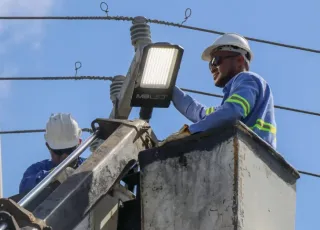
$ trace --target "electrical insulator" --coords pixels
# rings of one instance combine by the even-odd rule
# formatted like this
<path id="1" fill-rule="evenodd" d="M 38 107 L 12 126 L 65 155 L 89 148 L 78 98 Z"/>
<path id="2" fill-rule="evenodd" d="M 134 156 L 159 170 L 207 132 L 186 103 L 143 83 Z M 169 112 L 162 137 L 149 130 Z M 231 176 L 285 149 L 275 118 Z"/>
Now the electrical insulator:
<path id="1" fill-rule="evenodd" d="M 150 43 L 152 42 L 151 38 L 151 34 L 150 27 L 147 23 L 147 19 L 145 17 L 139 16 L 137 17 L 135 17 L 133 21 L 133 24 L 130 29 L 131 33 L 131 37 L 132 45 L 135 46 L 136 46 L 137 42 L 140 41 L 146 43 Z"/>
<path id="2" fill-rule="evenodd" d="M 117 98 L 119 99 L 118 97 L 125 79 L 127 77 L 120 75 L 118 75 L 114 77 L 112 83 L 110 85 L 110 98 L 113 104 L 115 104 Z"/>

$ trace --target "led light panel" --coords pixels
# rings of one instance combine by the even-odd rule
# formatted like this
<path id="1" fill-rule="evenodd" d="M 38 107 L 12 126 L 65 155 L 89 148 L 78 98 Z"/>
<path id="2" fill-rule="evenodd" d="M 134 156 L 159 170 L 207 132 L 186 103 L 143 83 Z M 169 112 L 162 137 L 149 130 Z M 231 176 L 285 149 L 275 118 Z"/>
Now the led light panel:
<path id="1" fill-rule="evenodd" d="M 178 50 L 176 48 L 164 47 L 153 47 L 148 50 L 144 72 L 143 70 L 140 86 L 142 88 L 150 88 L 167 89 L 170 84 L 172 75 L 176 62 L 178 54 Z"/>

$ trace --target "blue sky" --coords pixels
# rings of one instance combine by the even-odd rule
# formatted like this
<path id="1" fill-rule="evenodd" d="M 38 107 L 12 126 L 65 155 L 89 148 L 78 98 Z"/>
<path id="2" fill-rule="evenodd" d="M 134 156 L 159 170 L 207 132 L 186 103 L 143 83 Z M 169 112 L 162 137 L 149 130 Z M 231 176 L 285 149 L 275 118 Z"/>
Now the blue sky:
<path id="1" fill-rule="evenodd" d="M 78 75 L 98 75 L 113 76 L 119 74 L 126 74 L 134 53 L 130 38 L 130 22 L 98 21 L 0 21 L 0 76 L 66 76 L 74 75 L 74 62 L 82 61 L 82 68 L 78 71 Z M 161 1 L 118 1 L 108 1 L 110 16 L 141 16 L 180 23 L 184 20 L 184 12 L 187 7 L 192 8 L 192 15 L 185 24 L 226 32 L 236 32 L 246 36 L 320 49 L 320 33 L 318 29 L 320 2 L 315 0 L 307 0 L 303 3 L 296 1 L 259 1 L 255 0 L 239 1 L 232 0 L 216 1 L 165 0 Z M 108 117 L 111 110 L 111 102 L 109 98 L 109 82 L 99 81 L 8 81 L 0 83 L 0 126 L 2 130 L 29 129 L 44 128 L 49 115 L 54 112 L 70 112 L 83 128 L 90 126 L 91 121 L 98 117 Z M 267 80 L 272 87 L 276 104 L 320 112 L 319 93 L 318 87 L 320 80 L 315 67 L 319 65 L 320 55 L 316 54 L 258 43 L 250 42 L 255 56 L 250 69 L 257 72 Z M 293 165 L 298 169 L 319 172 L 319 153 L 318 146 L 320 118 L 281 110 L 275 110 L 278 127 L 278 151 Z M 166 41 L 179 44 L 184 47 L 185 51 L 177 82 L 177 86 L 221 94 L 221 89 L 215 88 L 206 63 L 200 59 L 203 49 L 215 40 L 218 35 L 152 24 L 151 28 L 153 41 Z M 4 180 L 4 195 L 9 196 L 17 193 L 22 174 L 30 164 L 49 157 L 42 133 L 32 134 L 2 135 L 3 176 Z M 58 0 L 7 0 L 1 2 L 0 15 L 105 15 L 100 9 L 100 1 Z M 297 207 L 296 230 L 314 230 L 317 225 L 320 187 L 320 180 L 302 175 L 297 185 Z M 151 124 L 160 140 L 176 131 L 185 123 L 190 123 L 171 106 L 169 109 L 155 109 Z M 218 105 L 221 99 L 191 94 L 198 100 L 207 105 Z M 138 117 L 138 109 L 133 109 L 131 118 Z M 167 116 L 159 116 L 163 112 Z M 83 139 L 89 135 L 84 133 Z"/>

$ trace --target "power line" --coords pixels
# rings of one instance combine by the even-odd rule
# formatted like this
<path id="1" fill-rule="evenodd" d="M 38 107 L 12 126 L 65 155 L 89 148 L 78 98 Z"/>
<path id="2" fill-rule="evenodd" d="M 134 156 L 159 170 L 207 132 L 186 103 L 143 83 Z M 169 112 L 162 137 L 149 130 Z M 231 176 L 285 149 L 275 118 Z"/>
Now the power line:
<path id="1" fill-rule="evenodd" d="M 190 89 L 184 88 L 179 88 L 182 90 L 188 92 L 199 94 L 209 96 L 221 98 L 223 98 L 223 96 L 221 95 L 211 93 L 200 91 Z"/>
<path id="2" fill-rule="evenodd" d="M 320 113 L 304 110 L 293 108 L 283 106 L 275 105 L 274 107 L 279 109 L 286 110 L 294 112 L 307 114 L 309 115 L 320 116 Z M 180 89 L 187 92 L 209 96 L 220 98 L 223 98 L 223 96 L 221 95 L 211 93 L 200 91 L 190 89 L 182 88 Z"/>
<path id="3" fill-rule="evenodd" d="M 0 16 L 0 20 L 105 20 L 126 21 L 133 21 L 135 17 L 121 16 Z M 222 35 L 224 32 L 213 30 L 198 27 L 183 25 L 182 23 L 178 23 L 160 20 L 154 19 L 148 19 L 147 17 L 147 22 L 155 24 L 165 25 L 175 27 L 203 32 Z M 248 40 L 254 41 L 255 42 L 268 44 L 287 48 L 299 50 L 316 53 L 320 53 L 320 50 L 297 46 L 276 42 L 260 39 L 244 36 Z"/>
<path id="4" fill-rule="evenodd" d="M 0 20 L 104 20 L 127 21 L 133 21 L 135 17 L 119 16 L 0 16 Z M 108 80 L 112 81 L 114 79 L 112 77 L 96 76 L 83 76 L 73 77 L 68 76 L 64 77 L 4 77 L 0 78 L 0 80 L 86 80 Z M 159 20 L 155 19 L 147 19 L 147 22 L 157 24 L 187 29 L 214 34 L 223 35 L 224 32 L 191 26 L 183 25 L 185 21 L 181 24 L 172 22 Z M 316 53 L 320 53 L 320 50 L 313 49 L 276 42 L 260 39 L 244 36 L 248 40 L 260 43 L 270 44 L 271 45 L 294 49 L 310 52 Z M 276 105 L 273 107 L 285 110 L 312 115 L 320 116 L 320 113 L 281 106 Z M 45 129 L 37 129 L 35 130 L 22 130 L 4 131 L 0 131 L 0 134 L 9 134 L 30 133 L 45 132 Z M 183 91 L 215 97 L 222 98 L 224 97 L 221 95 L 206 92 L 183 88 L 181 88 Z M 316 174 L 304 171 L 299 171 L 299 173 L 320 178 L 320 174 Z M 84 127 L 83 132 L 92 132 L 92 130 Z"/>
<path id="5" fill-rule="evenodd" d="M 99 76 L 58 76 L 54 77 L 0 77 L 0 81 L 5 80 L 104 80 L 113 81 L 113 77 Z M 279 109 L 286 110 L 294 112 L 307 114 L 309 115 L 320 116 L 320 113 L 309 111 L 293 108 L 283 106 L 275 105 L 274 107 Z M 187 92 L 209 96 L 220 98 L 224 98 L 222 97 L 224 96 L 220 95 L 191 89 L 183 88 L 180 89 Z"/>
<path id="6" fill-rule="evenodd" d="M 52 77 L 0 77 L 0 81 L 3 80 L 104 80 L 113 81 L 113 77 L 99 76 L 56 76 Z"/>
<path id="7" fill-rule="evenodd" d="M 4 131 L 0 131 L 0 134 L 17 134 L 32 133 L 36 133 L 45 132 L 45 129 L 32 129 L 28 130 L 20 130 Z M 83 128 L 82 130 L 83 132 L 87 132 L 92 133 L 92 129 L 88 128 Z"/>
<path id="8" fill-rule="evenodd" d="M 218 31 L 214 30 L 207 29 L 198 27 L 183 25 L 176 23 L 164 21 L 148 19 L 146 20 L 151 23 L 160 24 L 187 29 L 204 32 L 221 35 L 225 34 L 225 32 Z M 320 50 L 312 49 L 299 46 L 295 46 L 287 44 L 276 42 L 260 39 L 244 36 L 247 40 L 250 40 L 255 42 L 268 44 L 272 45 L 277 46 L 294 49 L 310 52 L 316 53 L 320 53 Z"/>
<path id="9" fill-rule="evenodd" d="M 309 172 L 298 170 L 299 173 L 306 175 L 315 177 L 320 178 L 320 174 L 317 174 Z"/>
<path id="10" fill-rule="evenodd" d="M 133 21 L 134 19 L 133 17 L 119 16 L 0 16 L 0 20 L 107 20 L 126 21 Z"/>
<path id="11" fill-rule="evenodd" d="M 45 132 L 45 129 L 32 129 L 30 130 L 20 130 L 4 131 L 0 131 L 0 135 L 3 134 L 16 134 L 33 133 L 38 133 Z M 298 170 L 299 173 L 306 175 L 315 177 L 320 178 L 320 174 L 317 174 L 305 171 Z M 83 128 L 82 130 L 83 132 L 87 132 L 92 133 L 92 129 L 88 128 Z"/>

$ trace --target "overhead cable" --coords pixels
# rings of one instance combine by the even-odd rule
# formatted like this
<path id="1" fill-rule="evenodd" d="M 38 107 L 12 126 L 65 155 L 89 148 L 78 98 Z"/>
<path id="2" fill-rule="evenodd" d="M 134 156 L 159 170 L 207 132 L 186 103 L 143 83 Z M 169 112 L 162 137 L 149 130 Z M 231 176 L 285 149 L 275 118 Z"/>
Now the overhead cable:
<path id="1" fill-rule="evenodd" d="M 317 174 L 309 172 L 298 170 L 299 173 L 306 175 L 315 177 L 320 178 L 320 174 Z"/>
<path id="2" fill-rule="evenodd" d="M 0 131 L 0 134 L 17 134 L 32 133 L 36 133 L 45 132 L 45 129 L 33 129 L 29 130 L 20 130 L 4 131 Z M 87 132 L 91 133 L 93 132 L 92 129 L 88 128 L 83 128 L 82 130 L 83 132 Z"/>
<path id="3" fill-rule="evenodd" d="M 293 108 L 283 106 L 275 105 L 274 107 L 279 109 L 286 110 L 294 112 L 307 114 L 309 115 L 320 116 L 320 113 L 315 112 L 311 111 L 304 110 Z M 190 89 L 182 88 L 180 89 L 186 92 L 190 92 L 192 93 L 199 94 L 209 96 L 220 98 L 223 98 L 223 96 L 221 95 L 211 93 L 200 91 Z"/>
<path id="4" fill-rule="evenodd" d="M 0 131 L 0 134 L 17 134 L 32 133 L 36 133 L 45 132 L 45 129 L 33 129 L 29 130 L 20 130 L 4 131 Z M 299 173 L 306 175 L 315 177 L 320 178 L 320 174 L 317 174 L 305 171 L 298 170 Z M 92 133 L 92 129 L 88 128 L 83 128 L 82 130 L 83 132 L 87 132 Z"/>
<path id="5" fill-rule="evenodd" d="M 0 20 L 106 20 L 127 21 L 133 21 L 135 17 L 121 16 L 0 16 Z M 226 33 L 220 31 L 212 30 L 198 27 L 183 25 L 182 23 L 178 23 L 160 20 L 154 19 L 148 19 L 147 17 L 147 22 L 155 24 L 159 24 L 164 25 L 181 28 L 192 30 L 221 35 Z M 268 44 L 276 46 L 284 47 L 292 49 L 300 50 L 310 52 L 316 53 L 320 53 L 320 50 L 291 45 L 282 43 L 276 42 L 260 39 L 244 36 L 248 40 L 254 41 L 255 42 Z"/>
<path id="6" fill-rule="evenodd" d="M 55 80 L 96 80 L 113 81 L 113 77 L 99 76 L 58 76 L 56 77 L 0 77 L 0 81 L 5 80 Z M 294 112 L 307 114 L 309 115 L 320 116 L 320 113 L 304 110 L 293 108 L 283 106 L 275 105 L 274 107 L 279 109 L 286 110 Z M 180 89 L 187 92 L 209 96 L 220 98 L 224 98 L 223 97 L 222 95 L 205 92 L 191 89 L 183 88 Z"/>
<path id="7" fill-rule="evenodd" d="M 52 77 L 0 77 L 0 81 L 5 80 L 102 80 L 113 81 L 113 77 L 101 76 L 56 76 Z"/>

